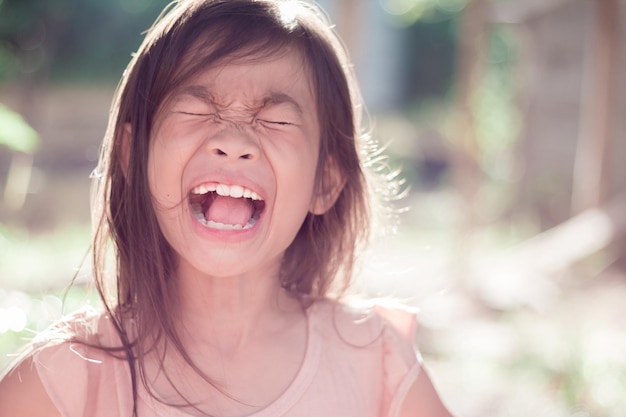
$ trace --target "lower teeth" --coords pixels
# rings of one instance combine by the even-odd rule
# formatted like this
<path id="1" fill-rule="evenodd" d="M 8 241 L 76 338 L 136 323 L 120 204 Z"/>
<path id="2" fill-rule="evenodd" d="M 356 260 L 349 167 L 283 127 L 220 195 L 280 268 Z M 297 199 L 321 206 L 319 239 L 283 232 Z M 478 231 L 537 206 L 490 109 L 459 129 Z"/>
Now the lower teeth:
<path id="1" fill-rule="evenodd" d="M 210 228 L 221 230 L 245 230 L 251 228 L 256 223 L 256 219 L 250 219 L 250 221 L 244 226 L 237 224 L 233 225 L 229 224 L 225 224 L 212 221 L 207 221 L 205 220 L 201 223 Z"/>

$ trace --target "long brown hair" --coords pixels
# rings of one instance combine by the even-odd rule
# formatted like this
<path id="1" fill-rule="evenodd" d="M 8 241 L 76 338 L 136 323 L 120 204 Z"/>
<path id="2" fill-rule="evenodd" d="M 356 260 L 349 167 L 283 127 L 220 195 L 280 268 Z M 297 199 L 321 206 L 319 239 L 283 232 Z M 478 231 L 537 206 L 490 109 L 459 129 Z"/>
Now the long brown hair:
<path id="1" fill-rule="evenodd" d="M 115 96 L 94 182 L 94 271 L 97 287 L 122 341 L 124 357 L 129 361 L 135 398 L 137 393 L 137 368 L 143 379 L 142 359 L 146 348 L 135 342 L 143 340 L 166 341 L 173 344 L 188 361 L 170 313 L 175 305 L 167 288 L 178 259 L 159 229 L 148 184 L 147 167 L 150 140 L 159 110 L 171 94 L 187 80 L 210 67 L 228 60 L 268 58 L 291 47 L 302 54 L 314 89 L 321 135 L 316 187 L 326 188 L 324 170 L 328 163 L 335 163 L 345 184 L 335 204 L 323 216 L 309 213 L 284 257 L 280 277 L 283 287 L 296 296 L 309 299 L 343 291 L 350 283 L 358 250 L 367 240 L 369 227 L 369 194 L 362 167 L 369 161 L 369 143 L 361 125 L 361 102 L 347 54 L 323 13 L 308 4 L 275 0 L 182 0 L 164 12 L 149 31 L 125 72 Z M 108 286 L 105 271 L 107 252 L 111 245 L 116 259 L 115 287 Z M 129 149 L 124 148 L 124 128 L 132 126 Z M 133 319 L 133 332 L 128 329 L 128 319 Z M 124 151 L 128 157 L 125 165 Z"/>

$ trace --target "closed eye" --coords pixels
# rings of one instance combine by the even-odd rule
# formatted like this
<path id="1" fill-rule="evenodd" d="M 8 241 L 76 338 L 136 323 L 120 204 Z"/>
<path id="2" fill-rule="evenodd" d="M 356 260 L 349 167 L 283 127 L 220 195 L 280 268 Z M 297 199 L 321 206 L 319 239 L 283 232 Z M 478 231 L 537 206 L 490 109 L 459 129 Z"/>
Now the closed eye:
<path id="1" fill-rule="evenodd" d="M 283 126 L 287 126 L 294 125 L 294 123 L 289 122 L 285 121 L 275 120 L 257 119 L 257 121 L 265 124 L 269 124 Z"/>
<path id="2" fill-rule="evenodd" d="M 192 116 L 201 116 L 206 117 L 211 116 L 215 116 L 215 114 L 213 113 L 198 113 L 194 112 L 178 111 L 179 114 L 187 115 Z"/>

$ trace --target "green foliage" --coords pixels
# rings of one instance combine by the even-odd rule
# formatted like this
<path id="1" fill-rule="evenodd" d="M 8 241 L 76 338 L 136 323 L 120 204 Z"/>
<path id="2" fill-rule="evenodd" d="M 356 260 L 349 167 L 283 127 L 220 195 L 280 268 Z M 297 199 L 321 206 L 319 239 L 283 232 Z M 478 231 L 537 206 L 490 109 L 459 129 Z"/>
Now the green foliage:
<path id="1" fill-rule="evenodd" d="M 432 22 L 418 21 L 404 29 L 406 36 L 406 52 L 403 57 L 403 65 L 406 69 L 406 75 L 404 80 L 404 100 L 423 100 L 427 98 L 444 96 L 453 83 L 454 75 L 454 55 L 455 51 L 457 18 L 453 16 L 443 20 Z"/>
<path id="2" fill-rule="evenodd" d="M 6 367 L 10 365 L 16 353 L 21 351 L 37 334 L 64 316 L 77 310 L 86 305 L 99 306 L 99 301 L 95 291 L 85 286 L 74 286 L 67 289 L 58 289 L 54 291 L 47 291 L 45 295 L 14 290 L 8 290 L 0 289 L 0 372 Z"/>
<path id="3" fill-rule="evenodd" d="M 483 79 L 479 83 L 473 90 L 471 101 L 472 110 L 476 121 L 476 137 L 483 159 L 481 163 L 488 174 L 493 167 L 488 165 L 494 163 L 503 153 L 510 152 L 515 143 L 521 128 L 521 116 L 515 101 L 516 93 L 514 75 L 515 46 L 512 37 L 501 28 L 495 27 L 490 31 L 487 46 L 487 65 Z"/>
<path id="4" fill-rule="evenodd" d="M 89 282 L 89 272 L 85 256 L 88 246 L 90 227 L 86 225 L 65 226 L 57 230 L 45 233 L 31 234 L 24 229 L 0 223 L 0 371 L 11 362 L 12 356 L 31 340 L 38 333 L 65 315 L 71 313 L 86 304 L 98 307 L 99 301 L 96 291 L 82 283 Z M 77 283 L 69 287 L 74 275 L 78 279 Z"/>
<path id="5" fill-rule="evenodd" d="M 39 134 L 17 113 L 0 104 L 0 144 L 5 146 L 12 150 L 31 154 L 35 151 L 39 144 Z"/>
<path id="6" fill-rule="evenodd" d="M 142 37 L 141 33 L 147 29 L 169 0 L 45 0 L 3 0 L 0 4 L 0 81 L 31 74 L 37 75 L 38 79 L 47 78 L 57 81 L 102 79 L 115 80 L 119 78 L 133 51 L 138 47 Z"/>
<path id="7" fill-rule="evenodd" d="M 418 21 L 437 21 L 458 13 L 464 8 L 469 0 L 381 0 L 381 4 L 386 11 L 395 17 L 399 24 L 407 26 L 411 25 Z"/>

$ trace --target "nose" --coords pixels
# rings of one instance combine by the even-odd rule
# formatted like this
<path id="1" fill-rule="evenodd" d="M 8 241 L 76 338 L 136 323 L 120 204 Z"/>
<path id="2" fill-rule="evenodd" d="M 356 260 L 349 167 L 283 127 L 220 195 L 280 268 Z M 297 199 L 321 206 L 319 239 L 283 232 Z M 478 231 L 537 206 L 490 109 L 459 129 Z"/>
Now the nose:
<path id="1" fill-rule="evenodd" d="M 220 132 L 208 141 L 207 145 L 207 149 L 210 154 L 222 158 L 232 160 L 253 160 L 258 159 L 261 151 L 260 146 L 255 138 L 250 136 L 250 134 L 243 129 L 234 127 L 225 129 Z"/>

